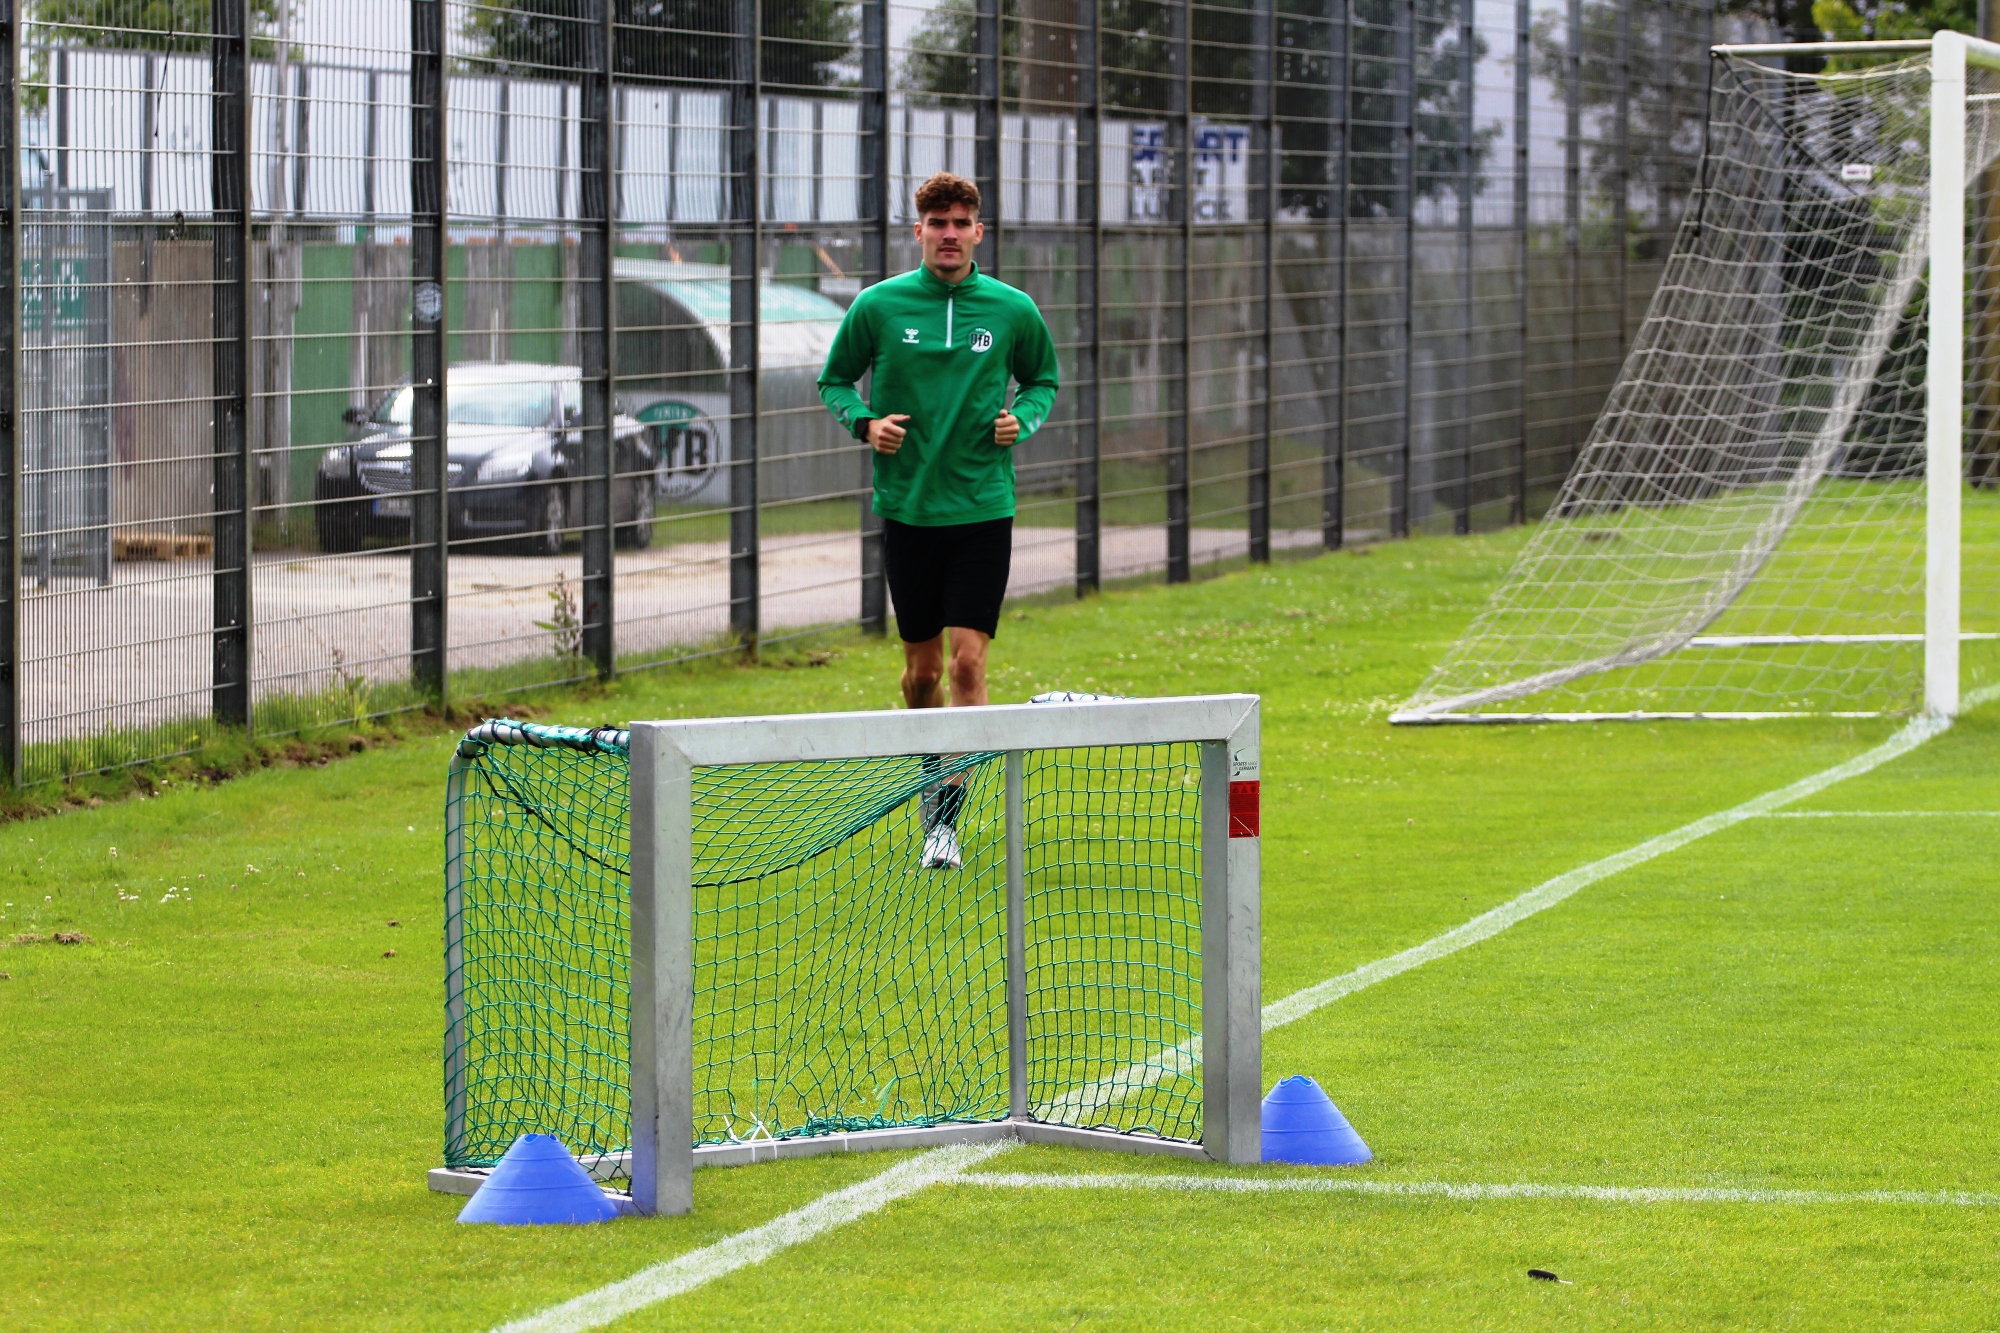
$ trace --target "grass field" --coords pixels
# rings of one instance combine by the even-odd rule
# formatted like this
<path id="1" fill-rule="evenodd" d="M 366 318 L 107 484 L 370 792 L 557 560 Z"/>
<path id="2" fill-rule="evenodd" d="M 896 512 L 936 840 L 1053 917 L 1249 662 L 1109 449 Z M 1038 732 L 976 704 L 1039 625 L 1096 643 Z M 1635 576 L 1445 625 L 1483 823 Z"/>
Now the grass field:
<path id="1" fill-rule="evenodd" d="M 1605 878 L 1497 936 L 1353 994 L 1266 1035 L 1265 1080 L 1307 1072 L 1327 1087 L 1377 1153 L 1362 1169 L 1229 1169 L 1020 1147 L 757 1264 L 625 1317 L 616 1328 L 1977 1328 L 2000 1323 L 2000 707 L 1987 707 L 1923 746 L 1770 817 L 1751 818 Z M 0 1327 L 16 1328 L 491 1328 L 696 1250 L 896 1166 L 897 1157 L 826 1158 L 699 1174 L 694 1215 L 581 1228 L 459 1228 L 459 1201 L 424 1189 L 441 1149 L 441 808 L 446 739 L 0 828 L 1 938 L 82 930 L 92 942 L 0 947 Z M 995 650 L 997 701 L 1058 687 L 1147 695 L 1255 689 L 1264 708 L 1264 975 L 1268 1001 L 1413 947 L 1544 882 L 1867 752 L 1899 730 L 1895 721 L 1392 730 L 1385 723 L 1498 581 L 1521 538 L 1419 540 L 1218 579 L 1011 612 Z M 706 666 L 636 675 L 597 695 L 547 699 L 552 722 L 883 707 L 894 699 L 894 646 L 853 640 L 827 665 Z M 1595 1198 L 1435 1189 L 1445 1185 L 1735 1191 Z M 1767 1194 L 1960 1191 L 1954 1203 Z M 1226 1179 L 1307 1184 L 1252 1192 L 1201 1188 Z M 1529 1281 L 1529 1266 L 1556 1270 L 1570 1286 Z"/>
<path id="2" fill-rule="evenodd" d="M 1923 482 L 1824 481 L 1788 524 L 1767 560 L 1752 561 L 1784 491 L 1779 485 L 1745 488 L 1680 505 L 1625 507 L 1541 525 L 1497 600 L 1486 633 L 1468 634 L 1423 692 L 1428 702 L 1459 698 L 1499 685 L 1552 677 L 1569 669 L 1690 634 L 1717 636 L 1904 634 L 1920 639 L 1926 619 Z M 1486 704 L 1483 711 L 1522 713 L 1729 711 L 1795 713 L 1898 712 L 1922 706 L 1923 644 L 1912 641 L 1692 647 Z M 2000 491 L 1966 487 L 1961 491 L 1961 630 L 1984 637 L 1963 643 L 1961 677 L 1968 690 L 2000 679 L 2000 647 L 1990 638 L 2000 627 Z M 1713 616 L 1688 618 L 1705 605 Z"/>

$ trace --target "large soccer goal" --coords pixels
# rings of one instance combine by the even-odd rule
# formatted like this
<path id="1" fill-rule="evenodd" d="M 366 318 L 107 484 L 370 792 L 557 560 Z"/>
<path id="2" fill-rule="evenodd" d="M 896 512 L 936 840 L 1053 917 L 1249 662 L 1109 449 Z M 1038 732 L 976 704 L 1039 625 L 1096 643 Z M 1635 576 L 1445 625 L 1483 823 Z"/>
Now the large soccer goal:
<path id="1" fill-rule="evenodd" d="M 1944 32 L 1931 41 L 1715 47 L 1701 177 L 1653 302 L 1584 450 L 1499 591 L 1392 721 L 1408 723 L 1679 717 L 1750 718 L 1958 711 L 1961 688 L 2000 669 L 2000 662 L 2000 160 L 2000 46 Z M 1777 61 L 1806 53 L 1828 57 L 1823 73 L 1790 74 Z"/>
<path id="2" fill-rule="evenodd" d="M 1235 695 L 633 724 L 594 731 L 491 720 L 466 735 L 451 766 L 447 806 L 445 1166 L 431 1172 L 432 1188 L 470 1193 L 520 1133 L 554 1133 L 601 1181 L 628 1181 L 633 1212 L 687 1211 L 694 1167 L 826 1152 L 1016 1138 L 1249 1163 L 1260 1159 L 1259 701 Z M 927 865 L 940 825 L 952 831 L 958 865 Z"/>

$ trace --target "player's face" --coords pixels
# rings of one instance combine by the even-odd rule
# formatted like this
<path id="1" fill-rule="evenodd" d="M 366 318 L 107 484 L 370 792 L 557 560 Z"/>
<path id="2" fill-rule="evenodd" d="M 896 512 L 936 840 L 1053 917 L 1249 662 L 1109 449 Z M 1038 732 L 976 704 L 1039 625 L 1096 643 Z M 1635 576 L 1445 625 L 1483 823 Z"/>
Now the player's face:
<path id="1" fill-rule="evenodd" d="M 916 224 L 916 235 L 922 247 L 924 263 L 936 274 L 950 281 L 957 281 L 969 267 L 974 250 L 983 238 L 983 225 L 963 204 L 926 213 Z"/>

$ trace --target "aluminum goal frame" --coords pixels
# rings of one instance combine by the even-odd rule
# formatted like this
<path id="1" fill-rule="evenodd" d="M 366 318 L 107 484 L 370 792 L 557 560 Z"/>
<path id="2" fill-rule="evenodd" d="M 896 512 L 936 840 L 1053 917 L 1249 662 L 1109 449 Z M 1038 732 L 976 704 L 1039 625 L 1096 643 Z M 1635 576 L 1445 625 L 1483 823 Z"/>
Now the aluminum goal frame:
<path id="1" fill-rule="evenodd" d="M 632 1214 L 676 1214 L 691 1211 L 695 1168 L 828 1153 L 1000 1141 L 1045 1142 L 1245 1164 L 1261 1160 L 1260 700 L 1252 694 L 1137 700 L 1095 700 L 963 708 L 855 712 L 632 723 L 629 729 L 630 909 L 629 1063 L 631 1126 L 630 1151 L 584 1162 L 596 1176 L 628 1175 Z M 1004 755 L 1005 995 L 1009 1115 L 1004 1119 L 694 1146 L 694 776 L 696 768 L 983 752 Z M 1073 1127 L 1033 1119 L 1028 1096 L 1025 771 L 1028 752 L 1194 743 L 1199 755 L 1202 1137 L 1198 1142 Z M 434 1190 L 472 1194 L 488 1173 L 476 1168 L 436 1168 L 428 1176 Z M 447 964 L 455 976 L 455 941 L 447 939 Z"/>
<path id="2" fill-rule="evenodd" d="M 1256 820 L 1232 820 L 1232 784 L 1256 784 L 1260 779 L 1259 698 L 1252 694 L 1146 700 L 1102 701 L 635 723 L 631 726 L 631 1184 L 634 1212 L 674 1214 L 690 1211 L 695 1165 L 818 1152 L 1013 1139 L 1182 1154 L 1238 1164 L 1261 1160 L 1261 994 L 1259 850 Z M 693 1145 L 693 771 L 700 767 L 985 751 L 1005 753 L 1006 989 L 1010 1115 L 1006 1120 L 697 1149 Z M 1193 742 L 1200 745 L 1203 1137 L 1199 1145 L 1043 1124 L 1029 1118 L 1026 1051 L 1025 854 L 1022 785 L 1026 752 Z M 1257 790 L 1238 786 L 1237 809 Z"/>

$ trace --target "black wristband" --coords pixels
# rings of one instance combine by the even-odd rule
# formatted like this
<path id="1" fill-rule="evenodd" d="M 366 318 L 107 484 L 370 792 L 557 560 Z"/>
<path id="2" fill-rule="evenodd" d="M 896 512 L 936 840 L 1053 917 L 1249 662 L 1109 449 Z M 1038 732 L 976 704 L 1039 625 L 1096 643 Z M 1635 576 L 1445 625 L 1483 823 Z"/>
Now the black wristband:
<path id="1" fill-rule="evenodd" d="M 866 442 L 868 438 L 868 428 L 874 418 L 863 417 L 856 420 L 852 429 L 854 437 L 862 442 Z"/>

